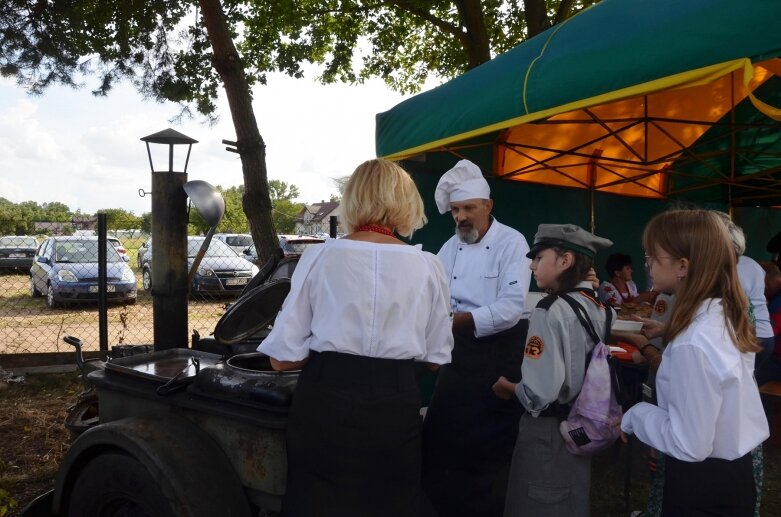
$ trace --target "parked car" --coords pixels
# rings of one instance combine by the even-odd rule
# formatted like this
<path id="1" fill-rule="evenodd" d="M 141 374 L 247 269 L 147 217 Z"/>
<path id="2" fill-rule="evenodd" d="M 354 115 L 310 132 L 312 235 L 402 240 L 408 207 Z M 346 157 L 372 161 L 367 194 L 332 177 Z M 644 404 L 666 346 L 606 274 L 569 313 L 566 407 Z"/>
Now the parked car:
<path id="1" fill-rule="evenodd" d="M 25 236 L 4 236 L 0 238 L 0 269 L 18 269 L 29 270 L 39 244 L 35 237 Z"/>
<path id="2" fill-rule="evenodd" d="M 300 256 L 307 247 L 317 244 L 324 243 L 324 239 L 311 236 L 301 235 L 278 235 L 280 246 L 283 250 L 285 257 L 292 256 Z"/>
<path id="3" fill-rule="evenodd" d="M 149 252 L 151 244 L 151 239 L 150 239 L 142 243 L 138 250 L 137 255 L 137 264 L 139 269 L 143 269 L 143 265 L 146 260 L 151 260 L 151 252 L 147 258 L 147 253 Z"/>
<path id="4" fill-rule="evenodd" d="M 325 242 L 325 239 L 309 236 L 283 235 L 279 235 L 279 246 L 283 251 L 284 257 L 291 257 L 300 256 L 308 246 Z M 258 265 L 258 256 L 255 244 L 247 248 L 243 252 L 243 256 L 252 263 Z"/>
<path id="5" fill-rule="evenodd" d="M 239 255 L 229 246 L 221 240 L 212 240 L 193 278 L 191 289 L 191 293 L 210 293 L 214 294 L 231 293 L 239 294 L 254 275 L 258 273 L 258 267 Z M 145 290 L 149 291 L 152 287 L 152 246 L 150 242 L 144 257 L 142 268 L 142 283 Z M 192 265 L 193 261 L 204 241 L 204 237 L 190 236 L 188 240 L 188 270 Z"/>
<path id="6" fill-rule="evenodd" d="M 120 255 L 127 256 L 127 251 L 125 247 L 124 247 L 119 239 L 115 237 L 107 237 L 107 241 L 115 248 Z"/>
<path id="7" fill-rule="evenodd" d="M 49 237 L 40 245 L 30 269 L 30 289 L 32 297 L 38 297 L 46 294 L 48 307 L 55 308 L 66 302 L 87 302 L 96 301 L 98 297 L 98 237 L 68 236 L 70 237 Z M 134 304 L 137 296 L 136 277 L 127 263 L 128 258 L 123 258 L 111 244 L 107 243 L 106 249 L 107 265 L 107 298 L 111 301 L 116 301 Z"/>
<path id="8" fill-rule="evenodd" d="M 220 240 L 229 246 L 240 255 L 245 249 L 253 244 L 252 236 L 248 234 L 240 234 L 220 233 L 214 235 L 212 239 Z"/>

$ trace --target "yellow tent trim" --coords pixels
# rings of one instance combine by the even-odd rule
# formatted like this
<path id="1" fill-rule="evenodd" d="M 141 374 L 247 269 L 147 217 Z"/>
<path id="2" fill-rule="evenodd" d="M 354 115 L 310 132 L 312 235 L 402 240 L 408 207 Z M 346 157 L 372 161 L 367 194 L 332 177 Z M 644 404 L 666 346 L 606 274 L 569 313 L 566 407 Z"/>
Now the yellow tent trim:
<path id="1" fill-rule="evenodd" d="M 400 160 L 424 152 L 443 147 L 456 142 L 519 125 L 550 117 L 555 115 L 623 99 L 646 95 L 666 90 L 685 88 L 707 84 L 716 80 L 721 77 L 739 69 L 750 70 L 752 74 L 744 73 L 744 82 L 753 78 L 753 66 L 749 58 L 740 58 L 734 60 L 696 69 L 625 88 L 540 111 L 520 116 L 424 144 L 388 155 L 383 157 L 390 160 Z M 759 110 L 767 114 L 765 109 L 776 110 L 756 99 L 751 101 L 762 104 L 767 108 Z"/>
<path id="2" fill-rule="evenodd" d="M 754 106 L 761 112 L 773 120 L 781 122 L 781 109 L 772 106 L 760 100 L 753 95 L 753 93 L 749 93 L 749 98 Z M 743 82 L 749 92 L 751 91 L 748 87 L 750 81 L 753 77 L 754 73 L 754 67 L 749 64 L 744 66 Z"/>

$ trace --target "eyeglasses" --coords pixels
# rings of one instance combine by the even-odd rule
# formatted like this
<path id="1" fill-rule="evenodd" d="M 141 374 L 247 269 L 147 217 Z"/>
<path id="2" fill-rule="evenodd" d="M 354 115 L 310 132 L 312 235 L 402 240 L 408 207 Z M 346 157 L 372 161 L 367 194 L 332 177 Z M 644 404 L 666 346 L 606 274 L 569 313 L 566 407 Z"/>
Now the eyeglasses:
<path id="1" fill-rule="evenodd" d="M 658 263 L 660 259 L 673 259 L 676 257 L 668 256 L 657 256 L 647 255 L 647 254 L 644 256 L 645 260 L 645 267 L 649 269 L 651 268 L 654 263 L 654 262 Z"/>

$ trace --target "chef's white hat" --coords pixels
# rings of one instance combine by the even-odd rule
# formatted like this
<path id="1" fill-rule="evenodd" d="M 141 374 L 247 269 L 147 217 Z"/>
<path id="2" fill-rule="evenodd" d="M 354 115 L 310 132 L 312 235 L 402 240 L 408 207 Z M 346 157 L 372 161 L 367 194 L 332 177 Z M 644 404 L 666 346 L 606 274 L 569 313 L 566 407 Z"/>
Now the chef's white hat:
<path id="1" fill-rule="evenodd" d="M 490 188 L 477 165 L 465 159 L 458 162 L 440 178 L 435 193 L 435 200 L 439 211 L 442 215 L 450 210 L 450 203 L 470 199 L 490 199 Z"/>

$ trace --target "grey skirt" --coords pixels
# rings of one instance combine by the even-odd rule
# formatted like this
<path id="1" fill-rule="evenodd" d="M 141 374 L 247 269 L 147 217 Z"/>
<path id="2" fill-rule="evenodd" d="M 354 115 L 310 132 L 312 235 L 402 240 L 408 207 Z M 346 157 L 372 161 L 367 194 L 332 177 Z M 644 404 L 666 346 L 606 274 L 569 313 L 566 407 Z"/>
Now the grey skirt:
<path id="1" fill-rule="evenodd" d="M 559 432 L 559 420 L 554 417 L 545 417 L 535 418 L 528 414 L 523 414 L 519 424 L 519 431 L 512 459 L 504 513 L 504 517 L 584 517 L 590 515 L 590 481 L 591 459 L 573 455 L 566 449 L 564 441 Z"/>

